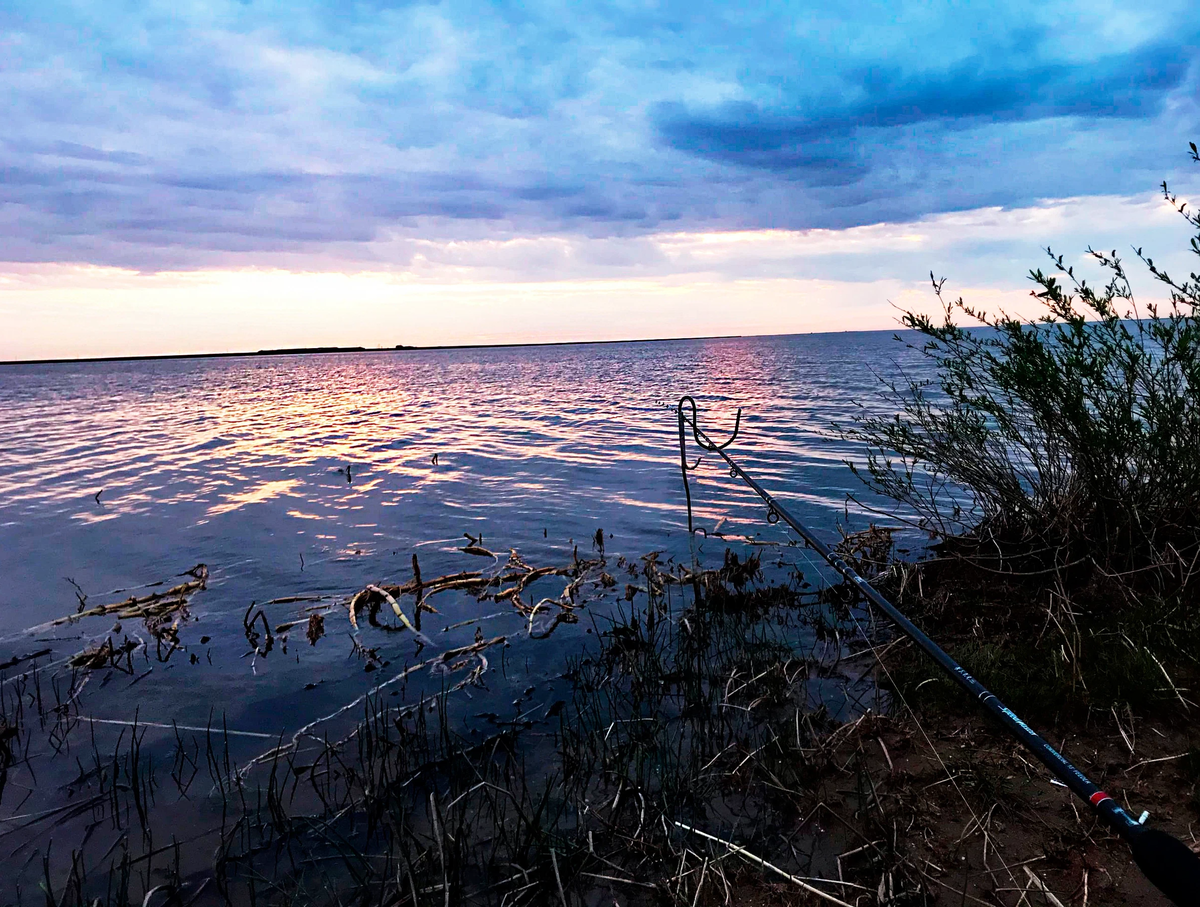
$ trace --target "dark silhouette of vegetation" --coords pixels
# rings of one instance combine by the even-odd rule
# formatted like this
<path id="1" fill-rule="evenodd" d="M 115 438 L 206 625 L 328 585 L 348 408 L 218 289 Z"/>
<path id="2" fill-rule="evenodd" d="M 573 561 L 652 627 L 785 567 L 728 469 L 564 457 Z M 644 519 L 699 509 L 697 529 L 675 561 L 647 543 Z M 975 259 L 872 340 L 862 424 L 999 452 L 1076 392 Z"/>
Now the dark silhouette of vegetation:
<path id="1" fill-rule="evenodd" d="M 1087 249 L 1105 276 L 1101 283 L 1090 283 L 1050 248 L 1051 268 L 1030 273 L 1043 314 L 1030 318 L 982 310 L 944 296 L 944 280 L 931 279 L 945 316 L 940 320 L 907 310 L 901 322 L 922 337 L 914 345 L 936 365 L 937 380 L 889 382 L 886 394 L 897 410 L 893 417 L 864 411 L 843 434 L 868 445 L 866 464 L 856 471 L 869 487 L 912 508 L 923 527 L 958 551 L 1009 562 L 1001 568 L 1023 570 L 1088 563 L 1107 573 L 1157 580 L 1161 589 L 1186 586 L 1200 562 L 1200 275 L 1178 281 L 1139 248 L 1134 253 L 1167 296 L 1166 302 L 1138 304 L 1120 255 Z M 1200 217 L 1162 183 L 1163 196 L 1196 231 L 1190 250 L 1200 256 Z M 1200 163 L 1194 143 L 1191 158 Z"/>

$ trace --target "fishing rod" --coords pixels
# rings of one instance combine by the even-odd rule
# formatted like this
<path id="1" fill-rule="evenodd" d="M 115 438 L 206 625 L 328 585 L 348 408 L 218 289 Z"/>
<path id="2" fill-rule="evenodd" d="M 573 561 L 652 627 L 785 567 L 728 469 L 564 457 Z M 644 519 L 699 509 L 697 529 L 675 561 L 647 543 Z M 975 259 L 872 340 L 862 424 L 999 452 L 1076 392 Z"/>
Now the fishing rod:
<path id="1" fill-rule="evenodd" d="M 699 428 L 696 401 L 690 396 L 682 396 L 677 407 L 681 464 L 688 503 L 689 532 L 693 531 L 687 473 L 699 465 L 687 463 L 685 421 L 690 424 L 695 443 L 703 450 L 718 454 L 729 466 L 731 476 L 745 482 L 768 506 L 768 522 L 784 521 L 814 550 L 943 669 L 961 687 L 970 694 L 1060 780 L 1106 821 L 1129 846 L 1134 860 L 1148 880 L 1179 907 L 1200 907 L 1200 857 L 1179 839 L 1159 829 L 1147 827 L 1124 810 L 1110 795 L 1102 790 L 952 658 L 864 578 L 798 520 L 724 451 L 736 437 L 740 426 L 740 407 L 732 436 L 719 445 Z M 691 408 L 690 419 L 684 415 L 685 404 Z"/>

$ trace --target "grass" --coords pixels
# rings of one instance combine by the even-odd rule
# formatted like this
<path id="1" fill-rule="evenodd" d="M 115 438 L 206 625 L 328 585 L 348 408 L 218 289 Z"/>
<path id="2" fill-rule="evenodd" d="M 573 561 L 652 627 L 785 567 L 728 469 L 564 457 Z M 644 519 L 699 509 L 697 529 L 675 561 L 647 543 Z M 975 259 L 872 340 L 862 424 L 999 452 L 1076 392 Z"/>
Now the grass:
<path id="1" fill-rule="evenodd" d="M 816 903 L 812 888 L 845 903 L 884 905 L 959 903 L 966 897 L 1013 906 L 1028 879 L 1012 865 L 1036 860 L 1037 877 L 1065 897 L 1082 848 L 1110 874 L 1093 882 L 1094 897 L 1113 901 L 1133 890 L 1120 844 L 1105 838 L 961 700 L 953 701 L 880 625 L 871 625 L 867 613 L 841 588 L 811 590 L 796 570 L 776 569 L 768 582 L 757 557 L 729 553 L 711 570 L 650 557 L 572 567 L 558 581 L 579 590 L 583 574 L 596 576 L 594 606 L 571 612 L 592 631 L 541 696 L 523 697 L 510 713 L 470 716 L 464 674 L 485 685 L 490 675 L 475 664 L 491 647 L 424 654 L 420 666 L 456 666 L 435 694 L 409 701 L 381 685 L 353 705 L 348 722 L 314 725 L 294 738 L 262 739 L 225 731 L 219 718 L 202 731 L 94 724 L 79 712 L 86 676 L 123 670 L 115 665 L 59 673 L 27 665 L 0 685 L 9 779 L 1 843 L 10 848 L 7 902 L 68 905 L 187 904 L 569 905 L 593 903 L 684 905 Z M 987 644 L 945 581 L 976 582 L 934 562 L 903 583 L 899 566 L 889 574 L 922 619 L 954 619 L 951 646 L 1011 701 L 1025 689 L 1034 712 L 1038 697 L 1086 680 L 1090 696 L 1098 696 L 1092 673 L 1076 679 L 1049 657 L 1046 677 L 1029 673 L 1005 637 Z M 1124 703 L 1105 721 L 1122 728 L 1084 769 L 1101 777 L 1111 764 L 1155 777 L 1149 789 L 1196 791 L 1197 757 L 1174 752 L 1187 733 L 1160 724 L 1161 738 Z M 393 634 L 382 594 L 378 614 L 360 598 L 363 633 Z M 71 782 L 58 792 L 42 783 L 47 759 L 73 766 Z M 878 692 L 889 677 L 917 710 L 915 716 Z M 471 594 L 509 599 L 505 588 L 471 575 Z M 860 552 L 860 566 L 888 563 L 876 539 Z M 977 603 L 986 620 L 1002 620 L 1004 600 Z M 1101 714 L 1095 698 L 1081 713 L 1099 730 Z M 1068 717 L 1057 716 L 1059 734 L 1081 733 Z M 1004 625 L 1015 638 L 1022 621 L 1012 618 Z M 437 580 L 405 593 L 420 598 Z"/>
<path id="2" fill-rule="evenodd" d="M 1083 588 L 1073 588 L 1070 581 L 997 574 L 981 570 L 969 560 L 950 558 L 901 567 L 878 582 L 913 618 L 930 630 L 950 654 L 1023 717 L 1043 722 L 1086 721 L 1089 714 L 1128 706 L 1149 717 L 1184 718 L 1194 707 L 1192 691 L 1200 665 L 1200 614 L 1174 596 L 1134 595 L 1119 582 L 1091 582 Z M 912 649 L 894 670 L 894 686 L 933 711 L 969 709 L 956 686 Z"/>
<path id="3" fill-rule="evenodd" d="M 203 732 L 154 733 L 135 719 L 127 728 L 94 723 L 80 716 L 80 693 L 90 675 L 129 671 L 129 659 L 89 659 L 65 674 L 29 665 L 0 685 L 6 777 L 47 808 L 12 801 L 0 837 L 17 844 L 9 899 L 57 905 L 131 904 L 143 899 L 203 903 L 522 904 L 579 900 L 602 890 L 645 903 L 716 903 L 760 877 L 731 847 L 748 848 L 785 875 L 808 875 L 814 857 L 797 848 L 797 822 L 820 765 L 820 739 L 855 708 L 836 679 L 844 651 L 828 641 L 833 612 L 795 582 L 764 583 L 757 559 L 729 554 L 709 571 L 648 557 L 638 562 L 577 562 L 567 571 L 541 571 L 578 590 L 587 575 L 612 606 L 589 614 L 592 643 L 566 662 L 562 697 L 509 718 L 460 721 L 463 685 L 447 674 L 440 694 L 405 704 L 382 688 L 357 703 L 358 723 L 331 737 L 316 727 L 292 740 L 246 742 L 212 720 Z M 544 598 L 539 609 L 520 599 L 533 569 L 522 565 L 507 591 L 476 574 L 456 575 L 452 582 L 527 611 L 532 638 L 553 623 Z M 414 580 L 415 588 L 389 587 L 353 599 L 366 632 L 396 632 L 378 620 L 388 595 L 413 594 L 420 601 L 452 580 Z M 469 667 L 493 639 L 420 661 L 454 667 L 483 684 L 488 674 Z M 59 794 L 38 785 L 38 759 L 71 760 L 75 776 Z M 264 658 L 271 624 L 247 611 L 247 647 Z M 827 703 L 816 703 L 803 680 L 812 670 L 824 671 Z"/>

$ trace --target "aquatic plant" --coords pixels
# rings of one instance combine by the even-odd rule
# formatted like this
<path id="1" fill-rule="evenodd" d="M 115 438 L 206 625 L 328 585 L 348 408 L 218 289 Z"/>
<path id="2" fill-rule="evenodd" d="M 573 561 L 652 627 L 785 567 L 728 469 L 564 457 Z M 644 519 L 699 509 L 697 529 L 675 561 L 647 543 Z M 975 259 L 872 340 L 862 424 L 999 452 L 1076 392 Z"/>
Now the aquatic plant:
<path id="1" fill-rule="evenodd" d="M 1174 588 L 1194 578 L 1200 536 L 1200 275 L 1177 280 L 1138 247 L 1134 253 L 1168 298 L 1162 303 L 1135 301 L 1125 263 L 1118 254 L 1087 249 L 1104 276 L 1102 283 L 1088 283 L 1064 257 L 1047 248 L 1053 268 L 1029 272 L 1041 315 L 1028 318 L 979 308 L 944 295 L 944 279 L 930 278 L 943 311 L 941 320 L 910 310 L 900 320 L 919 337 L 909 343 L 936 366 L 937 379 L 885 382 L 884 394 L 895 413 L 885 416 L 864 407 L 842 435 L 867 446 L 865 464 L 851 465 L 870 488 L 907 506 L 934 536 L 992 559 L 1023 557 L 1025 570 L 1090 561 L 1109 574 L 1134 571 Z M 1196 231 L 1190 250 L 1200 256 L 1200 214 L 1181 203 L 1163 182 L 1162 195 Z M 1200 162 L 1194 143 L 1191 158 Z"/>
<path id="2" fill-rule="evenodd" d="M 842 641 L 853 622 L 844 609 L 810 590 L 781 545 L 770 571 L 786 577 L 781 585 L 767 581 L 759 550 L 727 551 L 714 567 L 686 566 L 655 552 L 639 560 L 577 560 L 560 567 L 530 567 L 513 551 L 490 569 L 423 578 L 415 561 L 411 582 L 370 584 L 350 596 L 285 595 L 265 604 L 297 607 L 294 617 L 279 624 L 254 604 L 242 615 L 246 654 L 263 660 L 302 627 L 310 643 L 329 644 L 314 628 L 339 619 L 362 631 L 351 643 L 379 671 L 389 664 L 366 640 L 392 638 L 418 647 L 414 657 L 362 695 L 289 735 L 226 727 L 219 715 L 193 726 L 146 719 L 140 703 L 130 720 L 91 717 L 99 688 L 157 653 L 152 640 L 143 641 L 133 660 L 112 643 L 39 666 L 46 649 L 5 663 L 21 673 L 0 679 L 0 796 L 15 787 L 21 797 L 0 820 L 0 838 L 21 838 L 6 899 L 63 905 L 189 903 L 563 904 L 604 893 L 640 903 L 719 904 L 767 870 L 793 890 L 820 891 L 828 902 L 849 903 L 828 892 L 869 891 L 886 874 L 889 890 L 918 891 L 919 876 L 873 845 L 844 867 L 857 881 L 830 879 L 837 853 L 851 846 L 840 833 L 813 853 L 815 787 L 833 746 L 849 742 L 837 719 L 858 714 L 875 700 L 862 651 Z M 430 597 L 454 591 L 507 606 L 533 641 L 581 615 L 592 628 L 561 674 L 525 690 L 508 714 L 476 711 L 484 703 L 507 710 L 486 688 L 507 678 L 504 636 L 485 639 L 480 626 L 501 611 L 438 629 Z M 130 599 L 72 619 L 75 626 L 103 616 L 158 621 L 165 602 L 181 612 L 188 589 Z M 442 632 L 475 624 L 475 642 L 446 649 Z M 397 684 L 420 674 L 435 681 L 411 698 Z M 425 612 L 425 634 L 408 618 Z"/>

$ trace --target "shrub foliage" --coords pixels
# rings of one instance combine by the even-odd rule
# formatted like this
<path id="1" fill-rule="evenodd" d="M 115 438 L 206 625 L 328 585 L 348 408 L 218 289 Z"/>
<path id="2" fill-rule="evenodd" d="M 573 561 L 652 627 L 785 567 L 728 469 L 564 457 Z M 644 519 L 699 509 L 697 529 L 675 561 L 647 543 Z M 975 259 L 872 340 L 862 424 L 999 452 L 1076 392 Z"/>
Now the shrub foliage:
<path id="1" fill-rule="evenodd" d="M 1200 563 L 1200 292 L 1200 275 L 1176 280 L 1139 248 L 1134 253 L 1168 297 L 1160 303 L 1135 302 L 1124 262 L 1115 252 L 1087 251 L 1104 275 L 1099 283 L 1089 283 L 1049 248 L 1052 267 L 1030 272 L 1042 313 L 1032 319 L 981 310 L 943 295 L 944 280 L 932 280 L 944 314 L 940 320 L 908 310 L 900 320 L 920 337 L 913 345 L 934 363 L 937 377 L 930 381 L 905 380 L 885 384 L 895 415 L 883 417 L 864 408 L 843 435 L 867 445 L 866 462 L 856 471 L 871 488 L 913 508 L 926 528 L 944 540 L 974 544 L 980 554 L 1034 558 L 1054 565 L 1089 560 L 1107 571 L 1147 570 L 1185 580 Z M 1163 182 L 1163 195 L 1196 232 L 1190 250 L 1200 256 L 1200 215 L 1176 198 Z M 1194 143 L 1191 158 L 1200 162 Z"/>

